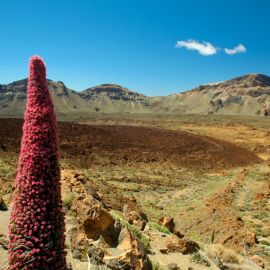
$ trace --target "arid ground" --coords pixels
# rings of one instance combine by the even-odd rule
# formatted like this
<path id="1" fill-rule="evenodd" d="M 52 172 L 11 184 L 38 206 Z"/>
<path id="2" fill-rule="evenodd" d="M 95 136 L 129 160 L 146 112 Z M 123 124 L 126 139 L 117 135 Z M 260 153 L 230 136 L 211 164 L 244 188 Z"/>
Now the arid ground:
<path id="1" fill-rule="evenodd" d="M 164 237 L 152 231 L 167 232 L 159 223 L 160 217 L 172 217 L 176 225 L 172 233 L 177 235 L 182 234 L 201 245 L 220 244 L 226 248 L 232 249 L 237 254 L 266 268 L 270 269 L 270 152 L 270 123 L 268 117 L 249 117 L 213 115 L 187 115 L 175 116 L 165 115 L 108 114 L 95 113 L 83 115 L 60 116 L 59 129 L 63 194 L 67 215 L 67 227 L 76 226 L 76 202 L 66 199 L 71 193 L 81 193 L 80 185 L 72 189 L 72 178 L 81 176 L 83 188 L 94 190 L 105 208 L 114 216 L 125 214 L 124 205 L 145 214 L 150 233 L 143 228 L 141 234 L 150 241 L 151 251 L 149 257 L 156 265 L 154 269 L 166 269 L 167 265 L 175 263 L 183 269 L 217 269 L 207 265 L 200 256 L 170 252 L 163 242 Z M 4 119 L 0 120 L 0 177 L 1 193 L 6 205 L 10 206 L 20 142 L 22 119 Z M 8 211 L 0 211 L 0 234 L 7 235 Z M 86 269 L 87 264 L 73 258 L 69 252 L 69 260 L 75 269 Z M 0 261 L 6 262 L 6 250 L 0 246 Z M 68 248 L 72 250 L 72 244 L 67 241 Z M 69 229 L 67 233 L 69 240 Z"/>

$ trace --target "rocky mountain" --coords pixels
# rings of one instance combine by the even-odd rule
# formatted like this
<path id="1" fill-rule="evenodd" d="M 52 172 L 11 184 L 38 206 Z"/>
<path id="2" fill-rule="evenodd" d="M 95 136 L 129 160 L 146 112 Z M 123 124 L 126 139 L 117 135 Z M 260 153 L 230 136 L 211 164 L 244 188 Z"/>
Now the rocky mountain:
<path id="1" fill-rule="evenodd" d="M 78 93 L 81 98 L 86 102 L 88 110 L 93 110 L 97 111 L 112 112 L 147 112 L 148 108 L 150 105 L 150 99 L 146 96 L 130 90 L 119 85 L 113 84 L 104 84 L 87 89 L 86 90 Z"/>
<path id="2" fill-rule="evenodd" d="M 6 85 L 0 85 L 0 114 L 5 115 L 22 115 L 24 111 L 26 100 L 27 83 L 27 79 L 23 79 Z M 66 112 L 75 111 L 77 105 L 80 101 L 80 98 L 76 92 L 69 89 L 65 86 L 63 82 L 56 82 L 48 80 L 49 89 L 51 90 L 52 95 L 57 112 Z"/>
<path id="3" fill-rule="evenodd" d="M 247 75 L 223 82 L 201 85 L 192 90 L 185 92 L 165 97 L 160 97 L 154 98 L 155 101 L 153 105 L 156 109 L 161 108 L 163 112 L 174 113 L 192 113 L 211 114 L 215 113 L 237 115 L 235 114 L 246 115 L 266 115 L 270 114 L 270 77 L 260 74 L 250 74 L 252 75 Z"/>
<path id="4" fill-rule="evenodd" d="M 189 113 L 212 114 L 216 113 L 222 114 L 261 115 L 270 115 L 270 77 L 260 74 L 252 74 L 217 83 L 211 83 L 199 86 L 189 91 L 168 96 L 156 97 L 149 97 L 130 90 L 119 85 L 111 84 L 104 84 L 89 88 L 81 92 L 75 91 L 66 87 L 64 83 L 60 81 L 57 82 L 48 80 L 48 84 L 52 94 L 57 113 L 88 112 L 106 112 L 110 113 L 119 112 L 154 113 L 169 113 L 174 114 Z M 27 79 L 25 79 L 5 85 L 0 85 L 0 115 L 21 116 L 24 110 L 26 99 Z"/>
<path id="5" fill-rule="evenodd" d="M 66 87 L 64 83 L 60 81 L 56 82 L 48 79 L 49 90 L 50 89 L 55 106 L 56 112 L 60 113 L 81 112 L 95 112 L 99 111 L 106 112 L 147 112 L 147 108 L 150 103 L 148 97 L 129 90 L 118 85 L 110 84 L 105 84 L 86 89 L 85 91 L 77 92 Z M 23 115 L 26 102 L 27 79 L 16 81 L 6 85 L 0 85 L 0 115 L 19 116 Z"/>

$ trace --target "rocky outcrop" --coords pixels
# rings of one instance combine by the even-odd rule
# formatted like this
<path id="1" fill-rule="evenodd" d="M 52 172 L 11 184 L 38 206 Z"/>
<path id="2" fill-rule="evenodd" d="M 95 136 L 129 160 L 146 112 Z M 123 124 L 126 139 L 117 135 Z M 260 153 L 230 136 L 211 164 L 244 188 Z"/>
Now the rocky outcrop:
<path id="1" fill-rule="evenodd" d="M 70 211 L 74 212 L 77 222 L 77 226 L 72 228 L 70 232 L 70 244 L 73 257 L 82 260 L 86 260 L 88 254 L 91 265 L 105 265 L 111 269 L 144 270 L 151 269 L 146 250 L 139 240 L 129 229 L 125 224 L 122 224 L 111 215 L 106 205 L 103 201 L 103 194 L 97 190 L 90 192 L 87 183 L 88 180 L 81 174 L 71 171 L 65 171 L 63 175 L 64 184 L 62 188 L 62 193 L 65 201 L 67 194 L 73 193 L 73 199 Z M 133 224 L 142 227 L 143 221 L 146 222 L 143 218 L 148 219 L 142 214 L 132 210 L 129 217 Z"/>
<path id="2" fill-rule="evenodd" d="M 87 100 L 91 99 L 93 100 L 101 97 L 102 96 L 106 96 L 113 100 L 119 100 L 128 101 L 141 102 L 145 103 L 147 99 L 148 98 L 144 95 L 140 94 L 136 92 L 130 91 L 130 90 L 119 85 L 113 84 L 103 84 L 101 85 L 86 89 L 86 90 L 79 93 L 79 94 L 82 98 Z"/>

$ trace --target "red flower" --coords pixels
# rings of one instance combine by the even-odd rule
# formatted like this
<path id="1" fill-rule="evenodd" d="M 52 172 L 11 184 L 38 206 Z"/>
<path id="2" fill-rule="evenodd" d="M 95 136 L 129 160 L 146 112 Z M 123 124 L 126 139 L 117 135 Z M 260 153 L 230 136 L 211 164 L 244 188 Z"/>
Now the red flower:
<path id="1" fill-rule="evenodd" d="M 62 209 L 62 204 L 60 190 L 60 176 L 56 121 L 52 100 L 48 89 L 46 77 L 46 69 L 43 61 L 39 56 L 34 56 L 30 61 L 30 73 L 28 83 L 26 112 L 24 117 L 23 134 L 21 145 L 17 177 L 16 176 L 15 189 L 13 199 L 13 204 L 9 228 L 9 267 L 13 270 L 48 269 L 61 270 L 66 269 L 66 261 L 64 249 L 65 236 L 64 235 L 64 215 Z M 28 254 L 25 256 L 20 256 L 20 254 Z M 26 265 L 25 262 L 31 262 Z"/>

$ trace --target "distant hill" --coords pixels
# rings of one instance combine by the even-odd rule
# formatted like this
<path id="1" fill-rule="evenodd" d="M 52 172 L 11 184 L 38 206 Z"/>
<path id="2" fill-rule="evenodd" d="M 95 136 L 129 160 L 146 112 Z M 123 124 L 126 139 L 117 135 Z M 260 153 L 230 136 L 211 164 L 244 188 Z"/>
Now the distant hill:
<path id="1" fill-rule="evenodd" d="M 130 90 L 119 85 L 111 84 L 104 84 L 89 88 L 81 92 L 75 91 L 66 87 L 64 83 L 60 81 L 57 82 L 48 80 L 49 89 L 50 89 L 57 113 L 88 112 L 103 112 L 112 113 L 116 112 L 147 113 L 164 113 L 179 114 L 184 113 L 217 114 L 266 115 L 270 115 L 270 77 L 262 74 L 251 74 L 229 80 L 224 82 L 212 83 L 201 85 L 189 91 L 168 96 L 158 97 L 149 97 Z M 0 85 L 0 115 L 11 116 L 22 116 L 24 111 L 26 100 L 27 79 L 23 79 L 6 85 Z"/>

